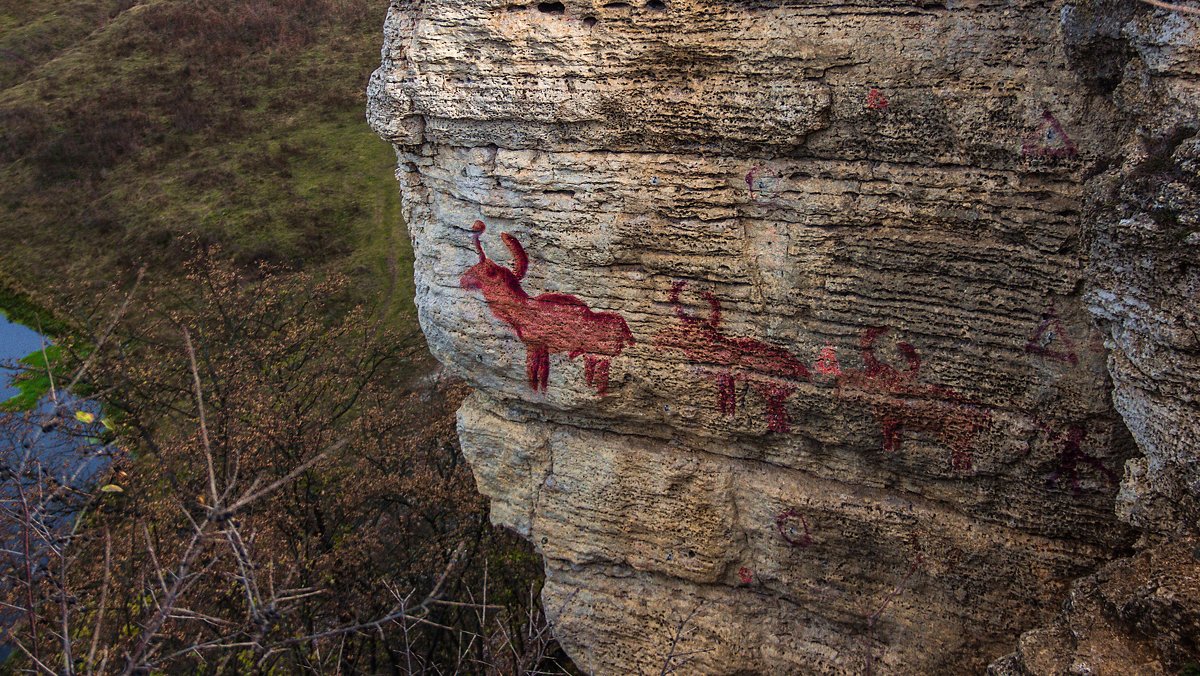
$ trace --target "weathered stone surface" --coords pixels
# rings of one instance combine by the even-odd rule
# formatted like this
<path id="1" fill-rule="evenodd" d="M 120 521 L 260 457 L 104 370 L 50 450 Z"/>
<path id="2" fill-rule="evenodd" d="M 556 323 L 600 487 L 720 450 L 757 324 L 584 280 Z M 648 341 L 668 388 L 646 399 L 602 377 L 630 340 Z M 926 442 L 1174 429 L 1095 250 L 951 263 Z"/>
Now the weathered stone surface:
<path id="1" fill-rule="evenodd" d="M 1164 242 L 1144 261 L 1137 227 L 1100 227 L 1122 198 L 1103 199 L 1101 183 L 1128 184 L 1128 103 L 1120 98 L 1140 67 L 1180 73 L 1195 64 L 1182 37 L 1149 27 L 1128 37 L 1149 11 L 1046 2 L 937 4 L 741 2 L 555 3 L 440 0 L 392 3 L 380 71 L 372 78 L 369 120 L 397 149 L 406 217 L 414 241 L 421 322 L 436 357 L 477 388 L 460 412 L 460 436 L 482 492 L 492 498 L 492 519 L 528 536 L 547 559 L 546 603 L 560 640 L 581 668 L 598 673 L 658 672 L 666 663 L 683 673 L 976 673 L 1013 648 L 1022 632 L 1053 624 L 1074 580 L 1127 553 L 1136 533 L 1118 520 L 1112 508 L 1124 462 L 1154 444 L 1124 486 L 1131 524 L 1178 523 L 1142 498 L 1158 490 L 1174 505 L 1187 490 L 1196 444 L 1172 431 L 1195 422 L 1195 269 Z M 1044 673 L 1021 657 L 1034 654 L 1032 633 L 1007 665 Z M 1190 91 L 1176 78 L 1162 78 L 1161 90 Z M 1137 372 L 1145 358 L 1159 359 L 1162 371 Z"/>
<path id="2" fill-rule="evenodd" d="M 1061 615 L 1046 627 L 1027 632 L 1020 639 L 1017 652 L 991 665 L 988 673 L 1000 675 L 1053 674 L 1174 674 L 1195 664 L 1200 632 L 1200 560 L 1197 556 L 1198 542 L 1192 538 L 1150 547 L 1129 558 L 1120 559 L 1074 584 Z"/>
<path id="3" fill-rule="evenodd" d="M 1200 662 L 1200 551 L 1196 539 L 1200 513 L 1200 244 L 1200 148 L 1196 119 L 1200 97 L 1196 57 L 1200 55 L 1196 19 L 1165 11 L 1137 11 L 1115 3 L 1094 2 L 1075 5 L 1065 21 L 1067 47 L 1079 56 L 1074 65 L 1130 117 L 1116 141 L 1123 145 L 1121 162 L 1086 183 L 1087 206 L 1082 217 L 1090 244 L 1085 300 L 1113 348 L 1108 363 L 1114 381 L 1113 400 L 1144 456 L 1128 462 L 1116 506 L 1118 517 L 1142 530 L 1139 554 L 1116 561 L 1074 585 L 1068 604 L 1052 624 L 1022 636 L 1017 653 L 992 666 L 994 673 L 1178 673 Z"/>

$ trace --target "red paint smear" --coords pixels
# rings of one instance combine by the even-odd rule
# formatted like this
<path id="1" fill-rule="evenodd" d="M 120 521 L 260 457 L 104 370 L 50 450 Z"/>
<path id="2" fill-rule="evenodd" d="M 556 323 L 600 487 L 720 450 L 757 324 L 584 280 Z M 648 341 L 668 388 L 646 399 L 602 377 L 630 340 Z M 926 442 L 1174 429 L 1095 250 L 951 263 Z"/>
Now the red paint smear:
<path id="1" fill-rule="evenodd" d="M 753 574 L 751 570 L 746 567 L 740 567 L 738 571 L 738 576 L 740 581 L 744 584 L 748 584 L 752 583 L 753 579 Z"/>
<path id="2" fill-rule="evenodd" d="M 486 228 L 482 221 L 476 221 L 473 227 L 475 244 L 480 260 L 462 275 L 460 283 L 461 288 L 481 290 L 490 310 L 494 316 L 509 325 L 527 348 L 526 366 L 528 383 L 533 390 L 545 390 L 549 380 L 550 354 L 566 353 L 571 360 L 584 355 L 585 381 L 601 395 L 607 393 L 610 358 L 620 355 L 626 345 L 634 345 L 634 339 L 624 319 L 614 312 L 594 312 L 580 299 L 570 294 L 546 293 L 531 298 L 519 284 L 528 267 L 528 258 L 520 242 L 506 232 L 501 235 L 502 240 L 511 252 L 514 260 L 512 270 L 498 264 L 487 257 L 479 240 Z"/>
<path id="3" fill-rule="evenodd" d="M 820 352 L 815 369 L 820 373 L 827 376 L 837 376 L 842 374 L 836 354 L 836 350 L 832 346 L 827 344 Z"/>
<path id="4" fill-rule="evenodd" d="M 871 88 L 868 93 L 866 99 L 866 108 L 873 110 L 886 110 L 889 106 L 889 101 L 879 89 L 875 88 Z"/>
<path id="5" fill-rule="evenodd" d="M 1042 316 L 1042 320 L 1038 327 L 1025 346 L 1025 352 L 1039 355 L 1078 366 L 1079 361 L 1074 344 L 1067 332 L 1055 309 L 1051 306 Z M 1049 342 L 1055 340 L 1061 341 L 1063 349 L 1055 350 L 1049 348 Z M 1043 347 L 1043 340 L 1048 331 L 1050 334 L 1048 342 Z"/>
<path id="6" fill-rule="evenodd" d="M 766 400 L 766 417 L 769 431 L 784 433 L 790 432 L 790 418 L 786 410 L 786 401 L 795 391 L 797 381 L 808 380 L 810 375 L 806 366 L 785 349 L 752 338 L 728 336 L 720 330 L 721 318 L 720 304 L 710 291 L 703 294 L 710 307 L 709 319 L 702 319 L 686 314 L 679 297 L 687 282 L 679 281 L 672 286 L 670 297 L 679 321 L 676 326 L 659 332 L 654 339 L 658 346 L 682 352 L 691 362 L 710 368 L 718 396 L 718 410 L 725 415 L 735 415 L 737 406 L 736 383 L 746 382 Z"/>
<path id="7" fill-rule="evenodd" d="M 953 468 L 960 470 L 970 470 L 972 466 L 971 452 L 977 434 L 990 423 L 990 413 L 951 389 L 937 385 L 917 382 L 921 361 L 914 347 L 907 343 L 897 343 L 897 348 L 907 361 L 908 369 L 899 372 L 893 366 L 879 361 L 875 355 L 875 341 L 888 330 L 880 327 L 866 329 L 860 341 L 864 369 L 860 370 L 842 370 L 838 380 L 839 395 L 864 401 L 870 405 L 873 415 L 882 428 L 884 451 L 891 453 L 900 450 L 905 430 L 918 430 L 931 433 L 950 448 Z"/>
<path id="8" fill-rule="evenodd" d="M 1021 154 L 1025 156 L 1056 158 L 1073 157 L 1078 154 L 1076 146 L 1065 132 L 1059 122 L 1047 109 L 1042 115 L 1043 121 L 1036 131 L 1022 142 Z M 1052 145 L 1056 141 L 1058 145 Z"/>

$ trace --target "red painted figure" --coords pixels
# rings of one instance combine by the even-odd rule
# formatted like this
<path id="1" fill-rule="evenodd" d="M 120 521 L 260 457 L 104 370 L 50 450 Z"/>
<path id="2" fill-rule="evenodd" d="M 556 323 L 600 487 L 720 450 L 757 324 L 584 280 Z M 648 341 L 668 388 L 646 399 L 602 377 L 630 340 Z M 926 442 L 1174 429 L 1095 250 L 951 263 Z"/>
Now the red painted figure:
<path id="1" fill-rule="evenodd" d="M 971 451 L 976 435 L 990 423 L 990 414 L 951 389 L 942 386 L 916 382 L 921 361 L 913 345 L 903 342 L 897 343 L 897 348 L 908 363 L 908 369 L 902 372 L 876 358 L 874 346 L 879 336 L 887 332 L 887 328 L 875 327 L 866 330 L 859 341 L 864 365 L 863 370 L 844 370 L 835 364 L 829 368 L 837 377 L 839 395 L 867 402 L 882 428 L 884 451 L 895 452 L 901 447 L 903 429 L 922 430 L 932 433 L 951 449 L 951 461 L 955 469 L 968 470 L 972 467 Z"/>
<path id="2" fill-rule="evenodd" d="M 791 507 L 776 516 L 775 523 L 777 532 L 783 540 L 793 547 L 806 548 L 812 544 L 812 538 L 807 521 L 801 513 Z"/>
<path id="3" fill-rule="evenodd" d="M 1066 158 L 1075 157 L 1078 153 L 1077 148 L 1064 130 L 1060 122 L 1046 109 L 1042 115 L 1042 122 L 1036 131 L 1024 140 L 1021 150 L 1022 155 L 1027 156 L 1050 158 Z"/>
<path id="4" fill-rule="evenodd" d="M 602 396 L 607 392 L 610 358 L 620 355 L 625 346 L 634 344 L 634 339 L 624 319 L 614 312 L 594 312 L 581 300 L 571 294 L 545 293 L 531 298 L 522 288 L 520 282 L 528 269 L 528 258 L 520 242 L 506 232 L 500 237 L 513 255 L 512 271 L 489 259 L 484 252 L 480 240 L 486 226 L 482 221 L 474 221 L 472 238 L 480 260 L 462 275 L 459 283 L 463 289 L 480 289 L 492 314 L 510 326 L 525 345 L 528 383 L 532 389 L 545 391 L 549 377 L 549 358 L 551 354 L 564 353 L 572 360 L 579 356 L 584 356 L 586 382 Z"/>
<path id="5" fill-rule="evenodd" d="M 756 165 L 750 169 L 745 176 L 745 181 L 748 188 L 750 197 L 753 201 L 755 197 L 754 190 L 754 184 L 757 174 L 763 170 L 763 165 Z"/>
<path id="6" fill-rule="evenodd" d="M 1074 344 L 1066 330 L 1053 305 L 1043 313 L 1041 323 L 1026 344 L 1025 351 L 1029 353 L 1036 354 L 1074 365 L 1078 365 L 1079 361 Z M 1058 345 L 1052 348 L 1052 344 L 1057 341 Z"/>
<path id="7" fill-rule="evenodd" d="M 1057 487 L 1059 480 L 1064 477 L 1068 479 L 1073 493 L 1079 495 L 1081 488 L 1079 462 L 1083 462 L 1090 466 L 1103 476 L 1112 485 L 1119 483 L 1119 478 L 1097 458 L 1088 454 L 1082 450 L 1082 444 L 1087 435 L 1086 427 L 1079 423 L 1069 425 L 1066 432 L 1055 432 L 1048 426 L 1039 421 L 1035 421 L 1043 431 L 1050 443 L 1062 443 L 1057 469 L 1046 479 L 1047 487 Z"/>
<path id="8" fill-rule="evenodd" d="M 680 295 L 687 282 L 677 281 L 673 286 L 669 297 L 680 323 L 662 331 L 656 337 L 656 344 L 682 352 L 689 360 L 711 368 L 718 393 L 718 409 L 725 415 L 735 415 L 737 406 L 736 383 L 747 382 L 767 400 L 766 416 L 769 431 L 785 433 L 790 431 L 790 419 L 785 407 L 786 401 L 795 391 L 797 381 L 809 380 L 809 371 L 805 365 L 784 349 L 752 338 L 728 336 L 720 330 L 721 316 L 720 304 L 710 291 L 703 294 L 710 307 L 710 318 L 702 319 L 686 314 L 680 301 Z"/>

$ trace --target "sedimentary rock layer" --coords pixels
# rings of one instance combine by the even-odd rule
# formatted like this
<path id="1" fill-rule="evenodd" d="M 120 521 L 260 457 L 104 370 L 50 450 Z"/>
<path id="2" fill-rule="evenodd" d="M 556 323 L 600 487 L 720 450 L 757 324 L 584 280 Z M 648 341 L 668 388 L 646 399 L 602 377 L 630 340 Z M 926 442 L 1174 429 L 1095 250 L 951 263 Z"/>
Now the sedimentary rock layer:
<path id="1" fill-rule="evenodd" d="M 1143 456 L 1128 462 L 1115 509 L 1120 519 L 1139 528 L 1138 554 L 1114 562 L 1074 584 L 1064 608 L 1052 623 L 1023 635 L 1016 652 L 992 665 L 995 674 L 1104 673 L 1185 673 L 1200 661 L 1200 449 L 1200 139 L 1197 135 L 1200 100 L 1196 18 L 1177 11 L 1145 10 L 1114 2 L 1075 5 L 1063 14 L 1064 42 L 1074 66 L 1127 117 L 1113 144 L 1120 147 L 1120 160 L 1085 183 L 1084 234 L 1090 245 L 1084 300 L 1112 348 L 1108 364 L 1114 382 L 1113 399 Z"/>
<path id="2" fill-rule="evenodd" d="M 685 673 L 919 673 L 975 671 L 1013 648 L 1022 632 L 1052 621 L 1074 581 L 1127 552 L 1135 534 L 1112 513 L 1124 462 L 1138 452 L 1113 404 L 1107 360 L 1121 366 L 1131 334 L 1094 326 L 1083 300 L 1091 257 L 1116 240 L 1091 237 L 1089 186 L 1123 151 L 1111 141 L 1129 133 L 1102 65 L 1080 68 L 1095 40 L 1074 5 L 1050 3 L 543 2 L 437 1 L 392 3 L 381 65 L 370 84 L 369 120 L 397 148 L 406 219 L 414 241 L 419 315 L 433 354 L 477 389 L 460 412 L 460 437 L 495 520 L 529 537 L 547 560 L 544 599 L 562 645 L 586 672 L 623 674 L 672 668 Z M 1160 404 L 1135 392 L 1120 408 L 1176 411 L 1183 380 Z M 1086 305 L 1124 316 L 1108 297 L 1094 290 Z M 1170 428 L 1148 425 L 1140 436 L 1170 437 Z M 1092 265 L 1093 280 L 1127 274 Z"/>

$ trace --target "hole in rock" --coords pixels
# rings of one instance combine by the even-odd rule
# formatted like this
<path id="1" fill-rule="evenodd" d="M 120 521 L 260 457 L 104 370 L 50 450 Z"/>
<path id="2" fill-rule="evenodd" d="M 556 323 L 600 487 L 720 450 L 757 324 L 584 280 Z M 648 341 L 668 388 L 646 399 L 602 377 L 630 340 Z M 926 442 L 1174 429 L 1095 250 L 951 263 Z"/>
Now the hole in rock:
<path id="1" fill-rule="evenodd" d="M 596 17 L 588 16 L 583 19 L 583 22 L 588 29 L 592 28 L 596 25 L 597 21 Z"/>
<path id="2" fill-rule="evenodd" d="M 608 2 L 603 7 L 604 9 L 617 10 L 622 10 L 631 9 L 631 4 L 624 2 Z"/>
<path id="3" fill-rule="evenodd" d="M 565 5 L 561 2 L 543 2 L 538 4 L 538 10 L 543 13 L 564 15 L 565 9 Z"/>
<path id="4" fill-rule="evenodd" d="M 651 0 L 645 4 L 647 9 L 655 11 L 662 11 L 666 9 L 666 4 L 661 0 Z"/>

